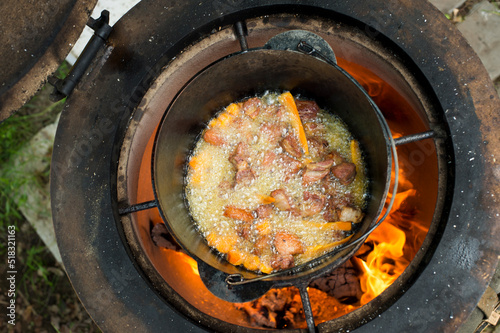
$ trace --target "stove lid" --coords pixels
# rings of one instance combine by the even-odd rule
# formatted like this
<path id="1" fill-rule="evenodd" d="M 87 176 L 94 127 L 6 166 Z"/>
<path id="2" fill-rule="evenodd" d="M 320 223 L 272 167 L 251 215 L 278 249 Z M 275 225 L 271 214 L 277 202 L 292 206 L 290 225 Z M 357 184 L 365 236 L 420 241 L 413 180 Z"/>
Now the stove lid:
<path id="1" fill-rule="evenodd" d="M 0 25 L 1 29 L 0 40 L 0 122 L 10 116 L 29 100 L 40 88 L 50 75 L 54 73 L 70 51 L 83 30 L 95 5 L 98 0 L 45 0 L 41 1 L 23 0 L 1 0 L 0 5 Z"/>

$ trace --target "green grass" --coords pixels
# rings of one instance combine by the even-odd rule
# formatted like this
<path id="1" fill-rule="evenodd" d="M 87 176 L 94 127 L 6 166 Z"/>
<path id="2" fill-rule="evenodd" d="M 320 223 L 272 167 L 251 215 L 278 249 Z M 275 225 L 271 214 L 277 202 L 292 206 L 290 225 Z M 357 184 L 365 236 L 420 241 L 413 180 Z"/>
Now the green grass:
<path id="1" fill-rule="evenodd" d="M 495 8 L 495 10 L 491 11 L 489 11 L 485 10 L 485 12 L 496 15 L 500 16 L 500 2 L 491 2 L 491 3 Z"/>
<path id="2" fill-rule="evenodd" d="M 18 306 L 17 321 L 24 331 L 42 331 L 51 332 L 60 331 L 96 332 L 97 330 L 78 300 L 62 268 L 56 261 L 33 228 L 23 216 L 20 209 L 27 204 L 27 198 L 19 189 L 26 185 L 44 188 L 48 186 L 50 171 L 49 167 L 37 172 L 25 173 L 21 163 L 30 163 L 30 157 L 22 153 L 23 148 L 42 128 L 53 123 L 63 108 L 64 100 L 54 103 L 49 99 L 53 88 L 47 84 L 26 105 L 9 118 L 0 123 L 0 233 L 5 236 L 9 225 L 16 227 L 16 261 L 17 277 L 16 302 Z M 61 77 L 67 76 L 69 65 L 65 62 L 57 71 L 56 76 Z M 5 246 L 0 246 L 0 256 L 6 259 L 7 251 Z M 42 158 L 50 165 L 50 153 Z M 5 262 L 0 264 L 0 271 L 4 271 Z M 0 301 L 5 302 L 4 295 L 0 293 Z"/>
<path id="3" fill-rule="evenodd" d="M 24 174 L 20 172 L 18 167 L 14 165 L 13 160 L 18 156 L 20 151 L 35 134 L 42 128 L 53 122 L 62 108 L 64 101 L 53 103 L 49 102 L 48 96 L 41 98 L 38 94 L 32 101 L 12 116 L 0 124 L 0 203 L 0 233 L 6 234 L 7 225 L 15 225 L 17 230 L 19 230 L 18 223 L 24 219 L 18 208 L 26 202 L 26 198 L 17 190 L 27 183 L 32 183 L 33 178 L 37 179 L 37 183 L 44 181 L 48 181 L 48 176 L 49 170 L 40 174 Z M 37 104 L 47 105 L 40 110 L 36 108 Z M 2 246 L 0 249 L 0 255 L 5 255 L 5 250 Z M 45 94 L 48 95 L 48 91 L 45 87 Z"/>
<path id="4" fill-rule="evenodd" d="M 57 114 L 62 110 L 63 101 L 56 103 L 51 102 L 49 97 L 51 88 L 46 86 L 26 105 L 15 114 L 0 124 L 0 203 L 0 232 L 6 236 L 8 226 L 14 225 L 16 229 L 16 265 L 20 279 L 18 292 L 22 293 L 28 302 L 33 302 L 43 306 L 44 301 L 34 290 L 43 288 L 43 293 L 51 293 L 56 282 L 56 278 L 47 270 L 50 253 L 32 230 L 26 231 L 28 226 L 19 208 L 26 204 L 27 199 L 25 194 L 21 194 L 19 189 L 27 185 L 38 184 L 43 187 L 42 180 L 48 181 L 48 169 L 45 175 L 29 174 L 23 173 L 21 168 L 14 161 L 20 154 L 23 148 L 38 131 L 47 125 L 55 121 Z M 6 247 L 0 247 L 0 255 L 5 258 L 6 252 Z M 22 226 L 26 226 L 22 231 Z"/>

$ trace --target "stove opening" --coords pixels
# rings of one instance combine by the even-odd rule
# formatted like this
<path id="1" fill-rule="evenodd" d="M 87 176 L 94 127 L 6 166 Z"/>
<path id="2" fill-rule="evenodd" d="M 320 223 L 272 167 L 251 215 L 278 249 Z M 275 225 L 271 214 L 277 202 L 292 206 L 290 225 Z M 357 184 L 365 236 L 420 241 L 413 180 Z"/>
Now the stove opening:
<path id="1" fill-rule="evenodd" d="M 339 268 L 313 281 L 308 288 L 315 323 L 320 328 L 350 330 L 368 321 L 393 304 L 417 276 L 423 266 L 440 218 L 442 206 L 438 194 L 446 177 L 442 175 L 438 149 L 432 138 L 397 146 L 399 168 L 399 185 L 393 208 L 384 222 L 373 232 L 355 255 Z M 198 312 L 210 317 L 202 326 L 218 327 L 218 321 L 244 327 L 274 329 L 307 327 L 298 288 L 292 287 L 272 289 L 259 299 L 244 303 L 231 303 L 217 298 L 205 287 L 198 274 L 196 261 L 183 252 L 168 233 L 156 207 L 122 215 L 123 229 L 134 258 L 145 278 L 170 305 L 178 309 L 188 317 L 198 318 Z M 202 65 L 210 63 L 210 58 L 199 63 L 199 48 L 209 48 L 208 56 L 217 59 L 223 54 L 237 51 L 239 45 L 231 29 L 224 29 L 208 37 L 178 58 L 175 66 L 170 66 L 159 78 L 161 84 L 157 84 L 132 121 L 122 149 L 119 168 L 118 202 L 127 206 L 152 201 L 154 197 L 151 181 L 151 155 L 158 124 L 162 114 L 177 91 L 166 83 L 192 77 Z M 428 131 L 432 109 L 413 78 L 406 72 L 401 75 L 401 66 L 395 58 L 389 62 L 375 53 L 374 49 L 355 40 L 344 43 L 342 49 L 336 50 L 339 66 L 351 74 L 365 89 L 384 114 L 394 138 Z M 284 25 L 275 25 L 269 29 L 269 18 L 263 23 L 257 20 L 249 25 L 249 44 L 258 43 L 266 35 L 284 29 Z M 326 34 L 325 38 L 333 47 L 340 33 L 333 36 Z M 373 57 L 369 62 L 362 61 L 366 55 Z M 294 21 L 286 20 L 293 28 Z M 256 36 L 254 41 L 251 37 L 253 31 Z M 353 32 L 346 28 L 346 35 Z M 198 62 L 198 67 L 189 65 Z M 273 19 L 280 21 L 282 16 Z"/>

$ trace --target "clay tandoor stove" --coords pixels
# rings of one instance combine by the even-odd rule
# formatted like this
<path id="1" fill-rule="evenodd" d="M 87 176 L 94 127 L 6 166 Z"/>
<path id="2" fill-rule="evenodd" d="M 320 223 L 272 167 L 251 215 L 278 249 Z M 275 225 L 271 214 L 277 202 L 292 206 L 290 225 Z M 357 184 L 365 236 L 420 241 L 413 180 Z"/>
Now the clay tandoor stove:
<path id="1" fill-rule="evenodd" d="M 52 158 L 51 191 L 54 226 L 66 271 L 80 299 L 96 323 L 104 332 L 212 332 L 260 332 L 264 330 L 335 332 L 455 332 L 463 325 L 483 295 L 496 268 L 500 251 L 498 198 L 500 172 L 496 161 L 499 151 L 498 119 L 499 99 L 484 67 L 464 39 L 439 11 L 425 1 L 239 1 L 235 0 L 167 2 L 145 0 L 138 4 L 111 29 L 106 23 L 106 14 L 90 23 L 97 34 L 69 80 L 54 82 L 61 96 L 70 95 L 60 119 Z M 326 308 L 338 307 L 340 303 L 315 305 L 315 286 L 309 285 L 309 299 L 300 311 L 305 323 L 296 326 L 256 327 L 241 310 L 246 304 L 223 301 L 213 295 L 201 281 L 195 265 L 169 237 L 160 242 L 153 230 L 161 221 L 151 182 L 151 154 L 158 125 L 169 104 L 186 83 L 205 67 L 229 54 L 263 46 L 272 37 L 289 30 L 305 30 L 319 35 L 334 51 L 339 65 L 359 81 L 383 113 L 396 140 L 401 172 L 398 194 L 405 192 L 388 218 L 389 222 L 399 216 L 401 228 L 408 237 L 411 228 L 424 230 L 406 243 L 415 243 L 411 256 L 402 270 L 385 290 L 365 304 L 354 306 L 340 315 L 324 315 Z M 356 258 L 365 259 L 366 255 L 357 253 Z M 354 259 L 358 268 L 364 264 Z"/>

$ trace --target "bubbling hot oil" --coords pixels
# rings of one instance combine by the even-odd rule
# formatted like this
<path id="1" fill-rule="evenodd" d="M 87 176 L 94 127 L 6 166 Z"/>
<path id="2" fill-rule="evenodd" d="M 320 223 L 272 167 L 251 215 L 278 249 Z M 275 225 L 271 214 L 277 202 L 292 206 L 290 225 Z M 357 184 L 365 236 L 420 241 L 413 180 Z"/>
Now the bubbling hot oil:
<path id="1" fill-rule="evenodd" d="M 291 176 L 285 167 L 279 167 L 283 161 L 278 159 L 270 166 L 263 165 L 267 153 L 271 152 L 277 156 L 285 154 L 282 147 L 273 143 L 262 131 L 262 126 L 267 123 L 284 123 L 282 136 L 293 132 L 293 128 L 287 123 L 288 119 L 286 114 L 275 111 L 281 108 L 277 93 L 268 93 L 260 98 L 262 111 L 253 119 L 243 112 L 231 116 L 229 122 L 223 126 L 225 143 L 221 145 L 214 145 L 205 141 L 201 135 L 189 159 L 189 166 L 186 178 L 186 195 L 191 215 L 199 230 L 205 238 L 210 238 L 208 243 L 224 254 L 233 251 L 255 258 L 255 244 L 263 237 L 263 233 L 268 236 L 269 250 L 259 254 L 255 260 L 260 262 L 257 269 L 251 265 L 243 265 L 252 270 L 268 273 L 275 251 L 272 244 L 274 233 L 284 230 L 297 236 L 305 249 L 321 248 L 348 236 L 350 232 L 335 232 L 316 227 L 320 225 L 330 223 L 323 218 L 324 209 L 316 214 L 307 217 L 274 208 L 271 218 L 267 219 L 265 231 L 262 230 L 262 224 L 255 212 L 259 206 L 263 205 L 262 198 L 277 189 L 284 189 L 299 211 L 306 191 L 328 196 L 320 182 L 304 185 L 302 177 L 304 172 L 303 168 Z M 321 109 L 313 122 L 325 128 L 319 134 L 319 138 L 327 141 L 329 149 L 334 149 L 348 162 L 353 162 L 352 149 L 353 137 L 342 120 L 333 114 Z M 331 181 L 337 195 L 348 196 L 352 206 L 363 209 L 366 201 L 367 182 L 364 161 L 358 160 L 356 165 L 357 173 L 353 182 L 348 185 L 343 185 L 337 181 Z M 235 166 L 229 161 L 237 146 L 244 141 L 248 146 L 248 160 L 255 177 L 250 184 L 235 184 Z M 224 212 L 227 206 L 238 207 L 252 213 L 255 219 L 249 226 L 249 232 L 243 237 L 238 234 L 245 222 L 224 216 Z M 300 265 L 325 253 L 319 249 L 294 255 L 294 265 Z M 227 107 L 212 118 L 216 121 L 228 112 Z M 220 242 L 214 241 L 219 236 Z M 271 114 L 265 111 L 274 110 Z"/>

